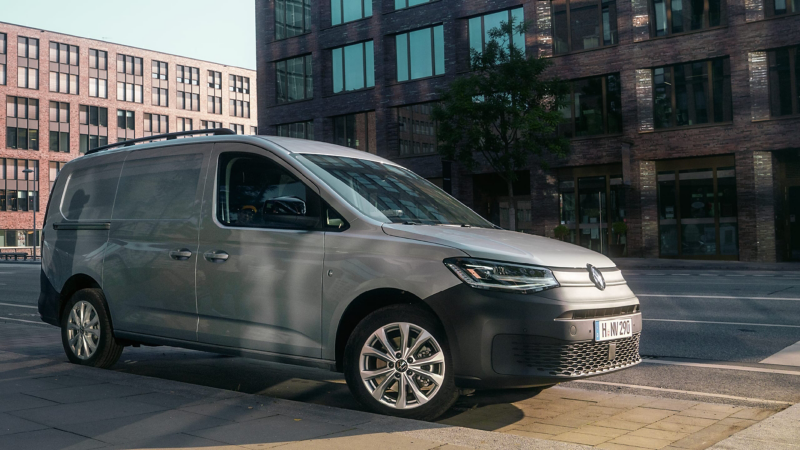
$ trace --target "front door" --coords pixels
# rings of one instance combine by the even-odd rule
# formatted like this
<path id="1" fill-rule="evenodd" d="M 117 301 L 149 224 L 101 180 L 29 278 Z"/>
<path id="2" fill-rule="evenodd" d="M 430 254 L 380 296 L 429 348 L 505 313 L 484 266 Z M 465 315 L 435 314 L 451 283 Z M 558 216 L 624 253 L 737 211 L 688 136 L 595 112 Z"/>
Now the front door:
<path id="1" fill-rule="evenodd" d="M 198 337 L 201 342 L 223 346 L 321 358 L 321 311 L 324 234 L 319 225 L 321 202 L 316 188 L 265 150 L 243 143 L 216 144 L 206 189 L 200 234 L 200 258 L 197 265 L 198 307 L 199 316 Z"/>

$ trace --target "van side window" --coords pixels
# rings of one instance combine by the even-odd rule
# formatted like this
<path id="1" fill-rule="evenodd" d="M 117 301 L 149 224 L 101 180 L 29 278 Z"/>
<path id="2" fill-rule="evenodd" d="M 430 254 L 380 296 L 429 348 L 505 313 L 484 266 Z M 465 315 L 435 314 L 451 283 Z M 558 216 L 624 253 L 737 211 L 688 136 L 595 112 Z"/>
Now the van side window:
<path id="1" fill-rule="evenodd" d="M 123 168 L 113 213 L 113 219 L 160 220 L 188 219 L 199 211 L 197 191 L 204 156 L 198 153 L 127 160 Z"/>
<path id="2" fill-rule="evenodd" d="M 69 220 L 108 220 L 111 216 L 111 211 L 122 165 L 121 162 L 110 163 L 93 165 L 77 169 L 69 177 L 61 206 L 62 214 Z"/>
<path id="3" fill-rule="evenodd" d="M 268 158 L 250 153 L 228 152 L 220 156 L 218 175 L 217 206 L 217 218 L 224 225 L 236 227 L 274 228 L 285 229 L 315 229 L 320 227 L 321 219 L 321 198 L 287 170 Z"/>

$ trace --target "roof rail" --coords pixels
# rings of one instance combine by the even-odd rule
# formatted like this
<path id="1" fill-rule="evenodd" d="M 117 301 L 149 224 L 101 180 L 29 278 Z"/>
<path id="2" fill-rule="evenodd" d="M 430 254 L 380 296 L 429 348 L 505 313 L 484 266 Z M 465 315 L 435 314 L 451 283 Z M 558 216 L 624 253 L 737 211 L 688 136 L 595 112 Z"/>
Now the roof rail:
<path id="1" fill-rule="evenodd" d="M 124 147 L 131 146 L 138 143 L 163 139 L 170 140 L 183 136 L 206 135 L 206 134 L 221 135 L 235 135 L 236 133 L 232 130 L 228 128 L 217 128 L 213 129 L 208 129 L 177 132 L 163 134 L 150 136 L 128 140 L 90 149 L 84 154 L 88 155 L 113 148 L 124 146 Z"/>

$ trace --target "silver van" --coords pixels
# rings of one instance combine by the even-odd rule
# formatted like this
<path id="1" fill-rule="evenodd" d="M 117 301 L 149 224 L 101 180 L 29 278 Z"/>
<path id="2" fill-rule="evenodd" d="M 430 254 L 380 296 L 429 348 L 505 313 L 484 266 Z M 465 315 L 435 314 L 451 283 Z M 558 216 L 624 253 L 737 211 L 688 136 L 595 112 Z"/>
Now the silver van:
<path id="1" fill-rule="evenodd" d="M 52 189 L 44 229 L 39 311 L 43 321 L 61 328 L 64 350 L 72 363 L 103 368 L 114 365 L 125 346 L 166 345 L 342 371 L 355 398 L 376 412 L 430 420 L 445 412 L 465 389 L 545 386 L 626 368 L 640 362 L 639 343 L 642 323 L 639 303 L 614 264 L 602 254 L 559 241 L 500 229 L 418 175 L 375 155 L 325 143 L 280 137 L 227 135 L 229 130 L 204 130 L 209 136 L 174 139 L 189 132 L 138 139 L 97 149 L 65 165 Z"/>

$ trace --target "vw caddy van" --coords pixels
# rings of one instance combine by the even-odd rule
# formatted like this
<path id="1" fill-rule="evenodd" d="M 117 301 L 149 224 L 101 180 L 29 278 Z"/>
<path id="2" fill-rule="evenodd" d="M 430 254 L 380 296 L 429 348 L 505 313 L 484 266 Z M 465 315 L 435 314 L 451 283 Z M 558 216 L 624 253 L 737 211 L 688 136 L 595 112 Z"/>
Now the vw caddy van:
<path id="1" fill-rule="evenodd" d="M 613 263 L 602 254 L 556 240 L 500 229 L 421 177 L 391 161 L 365 152 L 314 141 L 270 136 L 238 136 L 225 129 L 204 131 L 208 136 L 174 139 L 190 132 L 144 138 L 103 147 L 66 164 L 52 188 L 44 229 L 39 311 L 43 321 L 61 328 L 64 351 L 72 363 L 107 368 L 118 360 L 125 346 L 166 345 L 342 371 L 355 398 L 379 413 L 424 419 L 436 418 L 453 404 L 461 390 L 545 386 L 622 369 L 640 363 L 639 342 L 642 324 L 638 301 Z"/>

